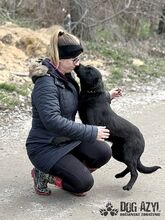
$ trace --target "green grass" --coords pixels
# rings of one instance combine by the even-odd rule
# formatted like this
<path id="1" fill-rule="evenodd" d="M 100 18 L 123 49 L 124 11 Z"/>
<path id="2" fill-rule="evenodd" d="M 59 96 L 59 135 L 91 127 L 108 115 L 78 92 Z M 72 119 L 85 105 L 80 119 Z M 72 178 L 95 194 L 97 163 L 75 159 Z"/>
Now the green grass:
<path id="1" fill-rule="evenodd" d="M 33 19 L 21 16 L 22 17 L 16 16 L 14 19 L 10 17 L 4 17 L 0 15 L 0 25 L 2 25 L 6 23 L 7 22 L 12 22 L 12 23 L 17 25 L 21 27 L 28 28 L 30 28 L 34 30 L 40 28 L 39 24 L 35 23 Z"/>
<path id="2" fill-rule="evenodd" d="M 3 109 L 12 109 L 16 106 L 21 106 L 22 102 L 20 99 L 20 96 L 24 97 L 29 95 L 28 94 L 30 93 L 31 89 L 31 85 L 27 83 L 26 84 L 22 84 L 6 83 L 0 83 L 0 108 Z"/>
<path id="3" fill-rule="evenodd" d="M 126 48 L 121 49 L 114 46 L 113 43 L 102 43 L 98 44 L 94 43 L 89 43 L 89 41 L 86 45 L 87 50 L 91 54 L 95 54 L 95 56 L 99 58 L 103 58 L 103 60 L 105 60 L 106 65 L 106 69 L 111 73 L 108 78 L 107 78 L 105 83 L 107 87 L 111 87 L 116 85 L 122 83 L 123 79 L 123 77 L 127 77 L 129 82 L 129 83 L 134 81 L 138 82 L 142 81 L 145 82 L 151 80 L 151 78 L 163 76 L 165 73 L 165 67 L 164 58 L 160 58 L 152 57 L 151 55 L 143 56 L 138 56 L 134 53 L 128 52 L 128 49 Z M 134 59 L 132 58 L 137 58 L 143 61 L 144 65 L 139 66 L 133 65 L 132 60 Z M 129 51 L 131 51 L 130 48 Z"/>
<path id="4" fill-rule="evenodd" d="M 19 100 L 17 96 L 17 99 L 15 96 L 15 99 L 12 95 L 2 92 L 1 90 L 0 92 L 0 109 L 12 109 L 19 104 Z"/>
<path id="5" fill-rule="evenodd" d="M 142 18 L 144 19 L 139 19 L 138 23 L 126 22 L 117 23 L 112 24 L 111 29 L 110 27 L 98 28 L 96 31 L 95 37 L 97 42 L 100 41 L 105 42 L 103 43 L 110 42 L 114 42 L 127 39 L 134 39 L 143 40 L 153 36 L 153 28 L 151 28 L 151 25 L 149 21 L 148 23 L 148 19 Z M 154 28 L 156 28 L 155 26 Z"/>
<path id="6" fill-rule="evenodd" d="M 151 58 L 151 57 L 147 59 L 143 62 L 146 63 L 142 66 L 138 66 L 140 67 L 134 66 L 132 65 L 131 67 L 133 72 L 136 76 L 137 78 L 138 76 L 139 80 L 147 80 L 147 78 L 159 77 L 164 75 L 165 71 L 165 66 L 163 58 L 162 59 L 158 58 L 157 59 L 155 58 Z"/>
<path id="7" fill-rule="evenodd" d="M 35 30 L 41 27 L 36 23 L 33 21 L 34 20 L 26 17 L 25 18 L 21 16 L 22 17 L 17 17 L 14 21 L 14 23 L 21 27 L 28 28 Z"/>
<path id="8" fill-rule="evenodd" d="M 113 47 L 113 44 L 102 42 L 104 43 L 87 42 L 86 44 L 87 50 L 92 52 L 96 54 L 96 55 L 100 55 L 100 56 L 108 58 L 108 57 L 116 61 L 117 62 L 122 62 L 127 60 L 127 59 L 130 55 L 130 54 L 125 52 L 122 50 L 118 48 Z"/>
<path id="9" fill-rule="evenodd" d="M 137 31 L 137 36 L 139 40 L 143 40 L 149 38 L 152 34 L 150 28 L 150 24 L 147 22 L 143 22 L 140 26 L 138 32 Z"/>
<path id="10" fill-rule="evenodd" d="M 28 86 L 26 85 L 20 85 L 5 83 L 1 83 L 0 86 L 0 90 L 7 91 L 5 92 L 10 92 L 10 93 L 15 91 L 16 92 L 19 94 L 24 96 L 27 95 L 28 91 Z"/>

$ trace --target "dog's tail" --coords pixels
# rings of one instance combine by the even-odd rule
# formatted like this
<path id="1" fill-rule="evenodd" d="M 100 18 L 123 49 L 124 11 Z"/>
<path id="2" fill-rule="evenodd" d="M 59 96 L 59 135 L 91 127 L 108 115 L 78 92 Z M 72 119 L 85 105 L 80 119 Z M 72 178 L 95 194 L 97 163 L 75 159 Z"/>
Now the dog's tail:
<path id="1" fill-rule="evenodd" d="M 144 166 L 141 162 L 139 158 L 137 166 L 137 170 L 142 173 L 148 174 L 157 171 L 155 170 L 162 168 L 160 166 L 156 166 L 148 167 Z"/>

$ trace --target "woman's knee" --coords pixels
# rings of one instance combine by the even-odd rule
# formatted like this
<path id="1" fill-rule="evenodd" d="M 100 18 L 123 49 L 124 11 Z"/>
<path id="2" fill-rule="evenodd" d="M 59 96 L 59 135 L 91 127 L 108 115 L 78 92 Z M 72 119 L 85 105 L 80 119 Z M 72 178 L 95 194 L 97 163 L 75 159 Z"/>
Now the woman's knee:
<path id="1" fill-rule="evenodd" d="M 111 148 L 108 143 L 104 142 L 98 142 L 97 145 L 97 149 L 98 151 L 96 161 L 96 166 L 94 167 L 98 168 L 102 166 L 107 163 L 110 159 L 112 155 L 112 151 Z"/>
<path id="2" fill-rule="evenodd" d="M 74 188 L 75 193 L 80 193 L 89 191 L 93 186 L 94 184 L 94 180 L 91 174 L 89 175 L 87 175 L 80 179 L 78 181 L 76 185 L 75 187 L 74 185 L 75 190 Z"/>
<path id="3" fill-rule="evenodd" d="M 110 159 L 112 155 L 112 151 L 111 148 L 108 143 L 104 142 L 103 141 L 105 148 L 104 146 L 103 155 L 105 162 L 108 162 Z"/>

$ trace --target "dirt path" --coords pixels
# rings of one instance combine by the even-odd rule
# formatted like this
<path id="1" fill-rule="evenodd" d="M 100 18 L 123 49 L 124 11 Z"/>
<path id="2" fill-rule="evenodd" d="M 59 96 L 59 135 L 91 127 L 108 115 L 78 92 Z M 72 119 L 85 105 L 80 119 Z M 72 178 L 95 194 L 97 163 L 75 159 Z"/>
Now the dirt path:
<path id="1" fill-rule="evenodd" d="M 164 172 L 165 162 L 164 158 L 165 152 L 165 102 L 161 101 L 157 103 L 139 105 L 135 105 L 131 108 L 129 107 L 126 112 L 121 112 L 122 115 L 137 125 L 143 133 L 146 141 L 146 146 L 145 151 L 142 157 L 142 161 L 146 166 L 159 165 L 163 168 L 152 174 L 148 175 L 139 174 L 139 178 L 133 188 L 129 193 L 122 190 L 122 186 L 126 184 L 129 179 L 129 175 L 122 179 L 115 179 L 114 175 L 122 170 L 125 166 L 113 159 L 105 166 L 94 173 L 95 185 L 85 198 L 75 197 L 68 193 L 50 186 L 52 189 L 52 195 L 48 197 L 39 196 L 34 194 L 33 185 L 30 174 L 32 166 L 26 155 L 25 144 L 25 140 L 30 126 L 30 122 L 29 118 L 18 122 L 2 131 L 0 138 L 0 154 L 1 152 L 0 165 L 1 169 L 0 176 L 0 219 L 5 220 L 54 220 L 60 219 L 73 220 L 82 220 L 86 219 L 90 220 L 107 219 L 140 219 L 157 219 L 161 220 L 165 219 L 165 170 Z M 107 216 L 102 216 L 99 210 L 104 209 L 108 201 L 112 203 L 114 208 L 119 210 L 117 216 L 112 216 L 109 211 Z M 130 203 L 126 210 L 131 212 L 132 217 L 126 216 L 120 216 L 128 213 L 124 212 L 124 208 L 129 201 Z M 150 216 L 141 216 L 145 213 L 152 215 Z M 143 210 L 145 206 L 146 211 Z"/>

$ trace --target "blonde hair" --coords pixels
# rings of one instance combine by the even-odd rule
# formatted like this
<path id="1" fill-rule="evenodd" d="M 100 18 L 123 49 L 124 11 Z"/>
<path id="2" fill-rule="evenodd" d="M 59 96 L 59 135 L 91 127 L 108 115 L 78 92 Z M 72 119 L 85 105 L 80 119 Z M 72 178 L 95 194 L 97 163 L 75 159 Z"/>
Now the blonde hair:
<path id="1" fill-rule="evenodd" d="M 58 66 L 59 64 L 59 50 L 58 46 L 73 45 L 79 45 L 81 44 L 79 39 L 75 36 L 67 32 L 63 27 L 59 26 L 55 26 L 55 30 L 50 40 L 49 53 L 51 59 L 54 64 Z"/>

